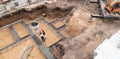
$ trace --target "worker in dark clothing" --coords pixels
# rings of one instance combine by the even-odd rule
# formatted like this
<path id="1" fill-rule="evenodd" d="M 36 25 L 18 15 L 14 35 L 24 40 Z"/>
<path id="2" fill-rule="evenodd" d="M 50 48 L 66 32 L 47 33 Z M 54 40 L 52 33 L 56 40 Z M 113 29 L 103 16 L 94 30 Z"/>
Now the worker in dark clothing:
<path id="1" fill-rule="evenodd" d="M 45 42 L 46 38 L 45 33 L 42 29 L 42 33 L 41 31 L 39 34 L 42 40 L 42 42 Z"/>
<path id="2" fill-rule="evenodd" d="M 46 38 L 46 37 L 42 32 L 41 36 L 42 42 L 45 42 Z"/>

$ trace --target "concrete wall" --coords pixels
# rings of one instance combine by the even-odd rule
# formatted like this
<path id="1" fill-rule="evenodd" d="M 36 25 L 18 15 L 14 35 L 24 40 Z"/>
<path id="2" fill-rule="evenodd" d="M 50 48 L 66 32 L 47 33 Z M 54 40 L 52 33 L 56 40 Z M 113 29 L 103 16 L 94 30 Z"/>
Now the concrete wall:
<path id="1" fill-rule="evenodd" d="M 51 3 L 57 1 L 55 0 L 14 0 L 16 1 L 12 1 L 6 4 L 1 4 L 0 7 L 0 17 L 4 16 L 4 15 L 12 13 L 20 9 L 25 8 L 23 9 L 28 9 L 28 7 L 33 5 L 38 6 L 46 3 L 46 2 L 49 3 L 53 4 Z M 33 6 L 33 7 L 34 7 L 35 6 Z M 31 8 L 32 8 L 32 7 L 31 6 Z M 31 10 L 31 9 L 30 8 L 30 10 Z"/>

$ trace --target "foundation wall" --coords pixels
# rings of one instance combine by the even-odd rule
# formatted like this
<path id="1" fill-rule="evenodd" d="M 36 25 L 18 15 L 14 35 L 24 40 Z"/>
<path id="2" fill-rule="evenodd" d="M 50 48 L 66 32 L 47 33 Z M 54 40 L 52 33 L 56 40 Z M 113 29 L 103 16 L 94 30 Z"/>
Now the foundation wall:
<path id="1" fill-rule="evenodd" d="M 56 0 L 13 0 L 15 1 L 11 1 L 5 4 L 2 4 L 1 2 L 0 7 L 0 17 L 1 17 L 8 14 L 13 15 L 11 14 L 22 9 L 25 9 L 26 11 L 30 11 L 38 6 L 43 5 L 47 4 L 45 3 L 49 4 L 53 4 L 51 3 L 56 2 Z"/>

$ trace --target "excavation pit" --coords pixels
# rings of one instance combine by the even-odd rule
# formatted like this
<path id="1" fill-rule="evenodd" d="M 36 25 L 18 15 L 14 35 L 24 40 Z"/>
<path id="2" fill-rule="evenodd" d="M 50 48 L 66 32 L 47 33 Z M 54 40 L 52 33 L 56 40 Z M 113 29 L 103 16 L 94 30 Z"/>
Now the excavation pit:
<path id="1" fill-rule="evenodd" d="M 25 23 L 23 26 L 23 23 L 19 22 L 15 24 L 12 24 L 12 26 L 17 35 L 16 36 L 18 37 L 14 37 L 11 41 L 10 39 L 9 44 L 8 44 L 7 42 L 5 46 L 2 46 L 0 43 L 0 48 L 3 48 L 7 46 L 8 48 L 3 50 L 6 50 L 2 52 L 1 53 L 0 58 L 5 59 L 13 59 L 13 58 L 9 56 L 5 57 L 7 55 L 12 55 L 17 57 L 13 57 L 16 59 L 23 58 L 25 58 L 23 53 L 31 53 L 29 54 L 28 58 L 31 59 L 35 59 L 39 58 L 46 59 L 46 55 L 45 57 L 43 52 L 41 52 L 41 50 L 37 47 L 41 44 L 37 44 L 40 43 L 33 40 L 36 38 L 37 36 L 39 40 L 38 41 L 40 40 L 46 48 L 50 48 L 55 45 L 60 41 L 63 39 L 67 39 L 66 38 L 60 31 L 62 27 L 63 30 L 65 26 L 66 27 L 65 23 L 63 22 L 64 20 L 69 14 L 74 7 L 73 6 L 69 6 L 65 8 L 56 7 L 52 8 L 44 6 L 40 6 L 36 8 L 29 12 L 30 11 L 23 10 L 17 11 L 19 12 L 12 13 L 12 15 L 7 15 L 1 18 L 0 22 L 0 26 L 1 28 L 5 26 L 6 28 L 6 25 L 9 26 L 9 24 L 14 23 L 16 21 L 20 21 L 18 20 L 23 19 L 28 27 L 28 28 L 25 27 Z M 39 22 L 39 31 L 44 30 L 46 34 L 46 41 L 44 42 L 42 42 L 40 35 L 37 34 L 35 30 L 34 31 L 32 27 L 31 26 L 31 25 L 34 26 L 38 25 Z M 24 52 L 28 46 L 28 48 L 30 47 L 34 47 L 32 48 L 27 52 Z M 34 20 L 35 22 L 37 19 L 38 23 L 31 24 Z M 28 29 L 29 27 L 31 31 L 32 29 L 33 34 L 32 35 Z M 19 49 L 20 54 L 16 54 L 16 53 Z M 58 18 L 60 19 L 56 21 L 53 20 L 57 18 Z M 28 38 L 30 36 L 36 36 L 36 37 Z M 10 44 L 13 43 L 13 44 L 12 46 L 11 44 L 9 49 L 9 45 Z M 29 51 L 32 49 L 32 51 L 30 52 Z M 13 35 L 12 33 L 10 36 Z M 34 52 L 31 52 L 33 51 L 34 49 Z M 13 51 L 14 53 L 11 52 Z M 44 21 L 43 19 L 44 17 Z"/>

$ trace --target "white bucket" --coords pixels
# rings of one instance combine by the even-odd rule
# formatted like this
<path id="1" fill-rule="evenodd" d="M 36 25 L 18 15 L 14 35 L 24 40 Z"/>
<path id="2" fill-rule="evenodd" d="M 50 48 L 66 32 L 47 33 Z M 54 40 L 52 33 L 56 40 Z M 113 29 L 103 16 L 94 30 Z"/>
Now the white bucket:
<path id="1" fill-rule="evenodd" d="M 39 22 L 37 21 L 33 21 L 31 24 L 32 29 L 36 31 L 40 30 L 39 29 Z"/>

